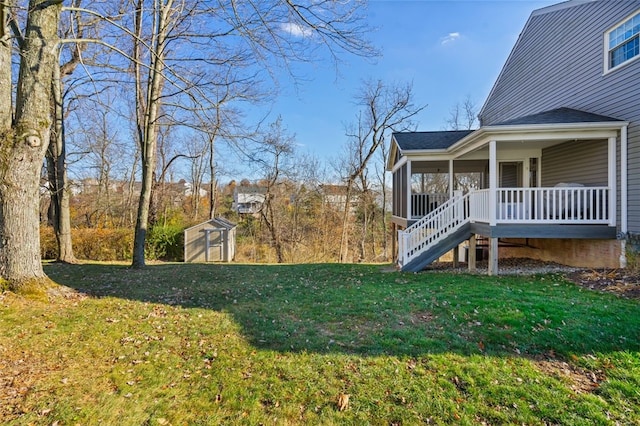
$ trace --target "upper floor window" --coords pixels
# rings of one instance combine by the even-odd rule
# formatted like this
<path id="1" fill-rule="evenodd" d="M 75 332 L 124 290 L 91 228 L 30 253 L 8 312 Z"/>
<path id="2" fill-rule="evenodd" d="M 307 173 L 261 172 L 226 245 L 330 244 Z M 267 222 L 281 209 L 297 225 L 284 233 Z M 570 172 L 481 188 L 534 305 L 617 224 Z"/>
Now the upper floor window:
<path id="1" fill-rule="evenodd" d="M 640 55 L 640 12 L 633 16 L 606 33 L 606 41 L 608 47 L 607 70 L 610 70 Z"/>

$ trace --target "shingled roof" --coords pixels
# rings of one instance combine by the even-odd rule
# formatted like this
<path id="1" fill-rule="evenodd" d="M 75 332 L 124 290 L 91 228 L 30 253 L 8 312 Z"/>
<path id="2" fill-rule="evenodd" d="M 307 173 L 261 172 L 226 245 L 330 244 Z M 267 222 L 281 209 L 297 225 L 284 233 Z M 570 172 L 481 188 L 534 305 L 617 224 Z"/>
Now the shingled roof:
<path id="1" fill-rule="evenodd" d="M 473 132 L 473 130 L 463 130 L 459 131 L 439 131 L 417 132 L 404 132 L 392 133 L 401 151 L 414 150 L 436 150 L 448 148 L 466 136 Z"/>
<path id="2" fill-rule="evenodd" d="M 607 122 L 624 121 L 618 119 L 564 107 L 556 109 L 521 117 L 515 119 L 509 120 L 492 125 L 493 126 L 522 125 L 549 124 L 583 123 L 602 122 Z"/>

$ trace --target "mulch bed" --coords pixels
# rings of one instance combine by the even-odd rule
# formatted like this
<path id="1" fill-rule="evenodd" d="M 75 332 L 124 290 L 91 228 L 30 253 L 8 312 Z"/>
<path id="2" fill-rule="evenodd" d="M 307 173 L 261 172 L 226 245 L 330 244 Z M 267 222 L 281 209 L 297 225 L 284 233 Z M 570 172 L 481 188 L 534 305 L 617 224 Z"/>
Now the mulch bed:
<path id="1" fill-rule="evenodd" d="M 640 299 L 640 275 L 629 270 L 623 269 L 594 269 L 590 270 L 581 270 L 565 273 L 567 279 L 583 287 L 593 290 L 613 293 L 626 298 Z"/>

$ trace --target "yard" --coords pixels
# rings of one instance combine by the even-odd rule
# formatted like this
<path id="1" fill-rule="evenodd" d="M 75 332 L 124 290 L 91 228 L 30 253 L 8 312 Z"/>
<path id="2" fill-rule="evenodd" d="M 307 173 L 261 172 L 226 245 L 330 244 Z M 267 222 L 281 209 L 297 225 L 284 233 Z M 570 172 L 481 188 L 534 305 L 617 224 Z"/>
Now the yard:
<path id="1" fill-rule="evenodd" d="M 435 272 L 416 274 L 384 272 L 381 265 L 286 265 L 282 266 L 161 264 L 139 271 L 113 264 L 47 265 L 44 270 L 56 281 L 86 294 L 46 302 L 7 293 L 0 295 L 0 423 L 73 425 L 78 424 L 341 424 L 640 424 L 640 302 L 586 289 L 553 274 L 519 277 L 493 277 Z"/>

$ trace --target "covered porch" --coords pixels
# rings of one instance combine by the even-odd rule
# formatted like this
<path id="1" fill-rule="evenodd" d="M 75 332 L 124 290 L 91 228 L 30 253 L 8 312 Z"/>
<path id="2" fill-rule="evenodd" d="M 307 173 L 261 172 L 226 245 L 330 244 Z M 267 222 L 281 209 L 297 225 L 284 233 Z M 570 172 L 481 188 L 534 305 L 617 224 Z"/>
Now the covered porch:
<path id="1" fill-rule="evenodd" d="M 626 228 L 626 163 L 619 158 L 626 158 L 626 122 L 579 111 L 561 109 L 469 132 L 456 140 L 435 147 L 430 141 L 435 137 L 442 139 L 441 132 L 424 132 L 412 135 L 413 145 L 408 146 L 402 134 L 394 134 L 394 144 L 388 169 L 393 173 L 393 201 L 392 222 L 398 236 L 397 247 L 399 267 L 403 266 L 452 234 L 453 230 L 465 226 L 464 240 L 480 235 L 489 239 L 489 273 L 497 273 L 497 246 L 499 238 L 536 238 L 615 239 L 618 232 Z M 420 148 L 416 142 L 419 135 L 425 144 Z M 449 135 L 454 139 L 460 134 Z"/>

